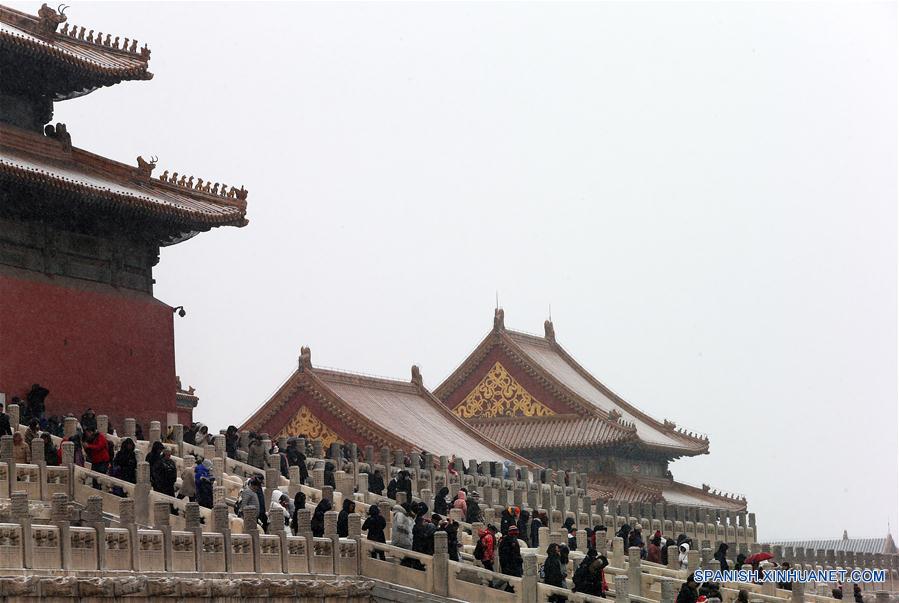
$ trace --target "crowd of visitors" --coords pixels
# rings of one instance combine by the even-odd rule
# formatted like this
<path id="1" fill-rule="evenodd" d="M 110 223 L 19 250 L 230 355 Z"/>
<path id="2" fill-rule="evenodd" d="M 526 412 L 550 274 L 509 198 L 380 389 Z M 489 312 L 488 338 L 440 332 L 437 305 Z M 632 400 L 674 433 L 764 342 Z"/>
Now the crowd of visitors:
<path id="1" fill-rule="evenodd" d="M 97 417 L 90 407 L 79 417 L 74 434 L 63 438 L 63 417 L 45 417 L 47 389 L 35 384 L 24 399 L 12 398 L 12 402 L 20 405 L 20 421 L 28 425 L 24 433 L 14 430 L 4 407 L 0 404 L 0 435 L 13 435 L 12 452 L 16 463 L 30 463 L 33 440 L 41 438 L 47 465 L 61 464 L 62 447 L 53 445 L 53 434 L 74 444 L 75 464 L 82 466 L 89 461 L 92 470 L 135 484 L 140 456 L 133 438 L 121 438 L 117 449 L 107 435 L 116 435 L 111 424 L 105 433 L 99 432 Z M 407 456 L 405 466 L 386 482 L 379 469 L 368 474 L 368 491 L 397 501 L 391 512 L 390 545 L 424 555 L 434 554 L 434 537 L 437 532 L 446 532 L 450 560 L 460 561 L 459 523 L 448 516 L 457 508 L 466 523 L 485 523 L 478 491 L 462 487 L 453 494 L 444 486 L 436 492 L 430 510 L 425 501 L 413 502 L 411 462 Z M 546 515 L 511 506 L 502 511 L 498 528 L 490 523 L 478 532 L 472 557 L 486 569 L 510 577 L 521 577 L 524 569 L 521 547 L 538 548 L 539 528 L 549 524 Z M 604 570 L 610 564 L 606 556 L 598 552 L 595 538 L 607 528 L 600 525 L 585 529 L 587 552 L 568 579 L 569 552 L 578 548 L 577 529 L 573 518 L 567 518 L 562 526 L 568 537 L 564 544 L 549 544 L 545 561 L 539 568 L 540 579 L 548 585 L 604 598 L 609 589 Z M 143 459 L 149 464 L 152 489 L 173 497 L 186 498 L 208 508 L 213 508 L 213 463 L 199 455 L 185 455 L 180 476 L 170 449 L 157 440 Z M 264 478 L 258 474 L 246 480 L 233 509 L 238 516 L 253 507 L 263 530 L 267 530 L 270 516 L 282 513 L 286 534 L 298 534 L 298 511 L 306 507 L 306 495 L 299 491 L 293 499 L 279 490 L 273 490 L 269 507 L 265 508 Z M 290 467 L 298 466 L 301 484 L 309 481 L 307 458 L 314 453 L 306 437 L 288 438 L 285 451 L 273 443 L 267 450 L 262 437 L 251 432 L 244 463 L 265 470 L 273 458 L 280 475 L 289 478 Z M 677 545 L 679 568 L 686 569 L 692 542 L 684 533 L 671 540 L 657 530 L 648 538 L 644 538 L 642 525 L 624 523 L 615 534 L 625 542 L 625 548 L 637 547 L 643 560 L 668 566 L 668 545 Z M 712 583 L 697 584 L 691 575 L 679 590 L 676 603 L 700 603 L 721 596 L 719 585 Z M 368 541 L 387 543 L 387 521 L 378 505 L 370 505 L 361 528 Z M 202 423 L 193 423 L 183 434 L 183 442 L 197 446 L 213 445 L 215 435 Z M 310 518 L 313 536 L 325 535 L 325 514 L 333 509 L 331 501 L 323 498 L 315 507 Z M 337 534 L 343 538 L 349 535 L 349 516 L 357 510 L 354 501 L 344 498 L 337 520 Z M 226 456 L 238 460 L 240 434 L 233 424 L 224 431 Z M 722 571 L 730 569 L 727 543 L 720 543 L 713 557 Z M 334 462 L 324 462 L 324 484 L 335 487 Z M 401 559 L 403 566 L 425 569 L 418 559 L 410 555 Z M 491 582 L 494 587 L 513 590 L 509 582 L 498 579 Z M 747 590 L 740 590 L 737 603 L 749 603 Z M 742 567 L 746 558 L 742 553 L 736 557 L 734 568 Z M 371 557 L 385 559 L 384 550 L 372 549 Z M 861 603 L 861 592 L 856 584 L 852 593 L 856 602 Z M 834 598 L 843 598 L 842 586 L 833 591 Z M 565 595 L 555 594 L 549 600 L 566 601 Z M 508 466 L 496 470 L 508 478 Z M 350 447 L 344 446 L 344 458 L 350 458 Z M 171 431 L 164 436 L 165 441 L 174 441 Z M 143 439 L 137 424 L 136 439 Z M 790 584 L 778 584 L 780 588 L 790 589 Z M 112 491 L 125 496 L 121 488 Z M 456 459 L 449 470 L 455 472 Z"/>

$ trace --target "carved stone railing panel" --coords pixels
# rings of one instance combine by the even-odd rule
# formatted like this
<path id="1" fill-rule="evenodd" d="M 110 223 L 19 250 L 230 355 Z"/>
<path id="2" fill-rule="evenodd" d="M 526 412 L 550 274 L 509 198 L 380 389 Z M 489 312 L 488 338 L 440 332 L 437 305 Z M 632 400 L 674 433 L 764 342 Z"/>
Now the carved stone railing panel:
<path id="1" fill-rule="evenodd" d="M 288 557 L 288 573 L 309 573 L 309 563 L 307 547 L 307 540 L 303 537 L 287 537 Z"/>
<path id="2" fill-rule="evenodd" d="M 247 534 L 234 534 L 231 538 L 231 542 L 232 566 L 231 571 L 236 572 L 254 572 L 253 546 L 251 536 Z"/>
<path id="3" fill-rule="evenodd" d="M 98 569 L 98 552 L 97 533 L 95 529 L 86 527 L 71 527 L 69 533 L 69 537 L 71 549 L 71 569 L 76 570 L 94 570 Z"/>
<path id="4" fill-rule="evenodd" d="M 224 535 L 216 533 L 202 533 L 202 548 L 201 552 L 204 571 L 211 572 L 224 572 L 226 568 L 224 541 Z"/>
<path id="5" fill-rule="evenodd" d="M 131 542 L 131 538 L 129 530 L 122 528 L 106 528 L 104 536 L 106 550 L 105 551 L 105 557 L 106 569 L 111 570 L 131 570 L 133 556 Z"/>
<path id="6" fill-rule="evenodd" d="M 171 536 L 172 542 L 172 571 L 191 572 L 196 571 L 195 545 L 194 534 L 190 532 L 177 531 L 173 531 Z"/>
<path id="7" fill-rule="evenodd" d="M 61 544 L 58 526 L 41 526 L 32 526 L 32 567 L 36 569 L 61 569 L 62 558 L 61 555 Z"/>
<path id="8" fill-rule="evenodd" d="M 138 558 L 141 571 L 165 571 L 165 557 L 163 533 L 157 530 L 138 530 Z"/>

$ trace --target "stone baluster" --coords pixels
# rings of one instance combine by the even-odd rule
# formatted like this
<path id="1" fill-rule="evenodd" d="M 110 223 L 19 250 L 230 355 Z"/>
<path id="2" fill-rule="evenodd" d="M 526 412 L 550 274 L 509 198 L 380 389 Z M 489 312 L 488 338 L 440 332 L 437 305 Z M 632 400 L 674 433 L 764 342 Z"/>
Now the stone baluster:
<path id="1" fill-rule="evenodd" d="M 238 451 L 248 452 L 249 441 L 250 437 L 250 432 L 245 430 L 239 432 L 238 447 Z"/>
<path id="2" fill-rule="evenodd" d="M 149 430 L 148 435 L 148 440 L 151 444 L 154 442 L 161 440 L 161 423 L 158 421 L 151 421 Z"/>
<path id="3" fill-rule="evenodd" d="M 58 528 L 61 548 L 61 563 L 62 569 L 66 570 L 71 569 L 72 561 L 70 530 L 70 524 L 68 510 L 68 506 L 69 496 L 63 493 L 56 493 L 52 496 L 51 503 L 51 523 L 55 524 Z"/>
<path id="4" fill-rule="evenodd" d="M 150 480 L 150 467 L 149 463 L 142 461 L 137 464 L 136 476 L 137 480 L 134 488 L 135 510 L 136 523 L 144 525 L 149 524 L 150 514 L 150 508 L 149 503 L 151 487 Z"/>
<path id="5" fill-rule="evenodd" d="M 679 569 L 680 567 L 678 556 L 678 546 L 672 545 L 667 547 L 668 553 L 668 569 Z"/>
<path id="6" fill-rule="evenodd" d="M 324 467 L 315 466 L 312 471 L 312 487 L 321 490 L 324 485 Z"/>
<path id="7" fill-rule="evenodd" d="M 202 549 L 203 545 L 202 536 L 202 527 L 200 521 L 200 508 L 198 503 L 194 502 L 187 502 L 185 508 L 185 531 L 193 533 L 194 547 L 193 546 L 196 567 L 198 572 L 203 572 L 203 560 Z"/>
<path id="8" fill-rule="evenodd" d="M 163 532 L 163 541 L 165 564 L 165 571 L 172 571 L 172 561 L 173 557 L 172 538 L 170 520 L 170 507 L 169 503 L 163 501 L 153 502 L 153 506 L 154 528 Z"/>
<path id="9" fill-rule="evenodd" d="M 131 569 L 136 570 L 140 570 L 139 561 L 139 548 L 136 544 L 138 540 L 138 529 L 135 520 L 135 503 L 133 499 L 123 498 L 118 501 L 119 528 L 128 529 L 130 542 L 131 558 Z"/>
<path id="10" fill-rule="evenodd" d="M 615 599 L 616 603 L 630 603 L 629 579 L 627 575 L 615 575 L 614 580 L 616 595 Z"/>
<path id="11" fill-rule="evenodd" d="M 97 422 L 97 431 L 100 433 L 107 434 L 109 426 L 109 422 L 108 415 L 102 414 L 96 416 Z"/>
<path id="12" fill-rule="evenodd" d="M 78 420 L 74 417 L 64 417 L 64 437 L 70 438 L 70 437 L 75 435 L 77 431 Z"/>
<path id="13" fill-rule="evenodd" d="M 628 550 L 628 564 L 627 573 L 629 589 L 629 595 L 642 596 L 642 584 L 641 571 L 642 561 L 640 555 L 640 547 L 630 547 Z"/>
<path id="14" fill-rule="evenodd" d="M 274 454 L 267 457 L 268 462 L 265 471 L 265 486 L 264 490 L 265 510 L 269 509 L 271 504 L 272 493 L 275 489 L 279 489 L 280 475 L 280 455 Z"/>
<path id="15" fill-rule="evenodd" d="M 434 551 L 432 559 L 434 594 L 441 597 L 448 597 L 449 593 L 449 559 L 448 550 L 447 533 L 443 531 L 439 531 L 434 534 Z"/>
<path id="16" fill-rule="evenodd" d="M 661 586 L 660 603 L 674 603 L 676 595 L 677 581 L 670 578 L 663 578 L 661 581 Z"/>
<path id="17" fill-rule="evenodd" d="M 133 418 L 125 418 L 123 424 L 123 430 L 122 437 L 127 437 L 135 439 L 136 427 L 136 420 Z"/>
<path id="18" fill-rule="evenodd" d="M 9 404 L 6 408 L 6 412 L 9 418 L 10 423 L 13 433 L 17 432 L 19 426 L 21 422 L 20 415 L 20 406 L 17 404 Z"/>
<path id="19" fill-rule="evenodd" d="M 323 444 L 321 438 L 317 438 L 312 440 L 313 452 L 313 457 L 317 459 L 323 459 Z"/>
<path id="20" fill-rule="evenodd" d="M 18 523 L 21 527 L 23 547 L 23 567 L 29 569 L 33 568 L 33 556 L 32 521 L 29 509 L 28 498 L 27 492 L 21 491 L 15 491 L 10 494 L 10 508 L 12 521 Z"/>
<path id="21" fill-rule="evenodd" d="M 251 539 L 253 554 L 254 572 L 260 573 L 260 554 L 258 520 L 258 509 L 255 507 L 248 507 L 242 510 L 243 528 L 244 533 L 250 535 Z"/>

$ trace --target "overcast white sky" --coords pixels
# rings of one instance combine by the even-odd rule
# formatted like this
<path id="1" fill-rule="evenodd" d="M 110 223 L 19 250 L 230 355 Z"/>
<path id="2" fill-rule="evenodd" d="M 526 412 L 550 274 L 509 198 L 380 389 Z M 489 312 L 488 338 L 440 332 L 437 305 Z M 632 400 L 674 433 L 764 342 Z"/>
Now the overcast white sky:
<path id="1" fill-rule="evenodd" d="M 249 188 L 249 227 L 211 232 L 164 251 L 156 273 L 158 298 L 189 311 L 176 325 L 178 373 L 202 396 L 196 417 L 216 427 L 239 423 L 293 371 L 301 344 L 312 346 L 314 364 L 405 378 L 416 361 L 430 387 L 436 387 L 490 329 L 496 290 L 510 327 L 540 333 L 550 303 L 559 341 L 600 379 L 640 408 L 711 436 L 711 455 L 673 463 L 675 478 L 746 494 L 759 520 L 761 538 L 881 536 L 897 524 L 896 198 L 897 62 L 896 3 L 298 4 L 201 3 L 125 4 L 77 2 L 68 11 L 70 23 L 151 42 L 153 81 L 124 84 L 57 105 L 56 119 L 67 122 L 75 145 L 131 163 L 137 154 L 160 156 L 160 167 Z M 15 5 L 36 13 L 37 1 Z"/>

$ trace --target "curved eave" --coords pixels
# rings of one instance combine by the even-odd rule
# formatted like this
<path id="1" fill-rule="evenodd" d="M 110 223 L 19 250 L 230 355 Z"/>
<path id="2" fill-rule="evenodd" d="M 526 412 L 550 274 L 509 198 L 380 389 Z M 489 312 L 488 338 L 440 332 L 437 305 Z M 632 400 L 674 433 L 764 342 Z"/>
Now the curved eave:
<path id="1" fill-rule="evenodd" d="M 153 74 L 148 70 L 148 63 L 144 60 L 140 60 L 137 65 L 114 67 L 104 65 L 98 62 L 72 53 L 43 40 L 35 39 L 10 31 L 0 31 L 0 44 L 14 51 L 39 60 L 49 61 L 67 69 L 74 69 L 88 78 L 95 78 L 87 88 L 112 85 L 124 80 L 149 80 L 153 78 Z M 72 96 L 63 95 L 63 98 L 72 98 L 84 93 L 80 91 L 71 91 Z M 98 47 L 105 51 L 112 53 L 117 51 L 108 48 Z M 125 53 L 130 59 L 134 57 Z"/>
<path id="2" fill-rule="evenodd" d="M 242 227 L 248 223 L 243 211 L 237 208 L 232 211 L 214 214 L 203 213 L 161 202 L 148 197 L 118 192 L 73 181 L 67 178 L 42 171 L 33 170 L 8 163 L 0 158 L 0 178 L 9 178 L 16 182 L 24 182 L 53 193 L 73 196 L 83 203 L 98 207 L 115 211 L 120 211 L 124 208 L 138 214 L 167 222 L 189 231 L 202 230 L 220 226 L 231 226 Z"/>

